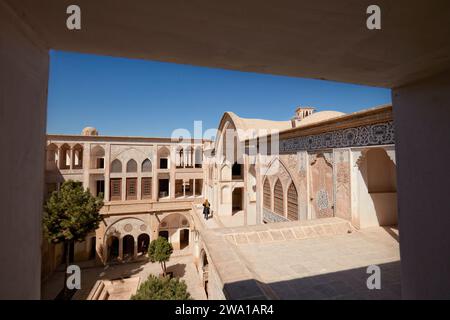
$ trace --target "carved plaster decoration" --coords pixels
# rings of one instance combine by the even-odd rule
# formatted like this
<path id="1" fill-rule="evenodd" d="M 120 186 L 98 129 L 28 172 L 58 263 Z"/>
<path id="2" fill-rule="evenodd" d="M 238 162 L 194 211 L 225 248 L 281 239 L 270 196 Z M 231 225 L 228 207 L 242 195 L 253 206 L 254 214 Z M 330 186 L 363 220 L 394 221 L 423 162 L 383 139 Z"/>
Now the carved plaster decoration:
<path id="1" fill-rule="evenodd" d="M 302 136 L 280 140 L 280 154 L 289 154 L 304 150 L 308 151 L 332 148 L 355 147 L 388 144 L 394 144 L 395 142 L 393 121 L 371 125 L 361 126 L 353 128 L 343 129 L 316 135 Z"/>
<path id="2" fill-rule="evenodd" d="M 337 168 L 337 172 L 336 177 L 338 187 L 342 186 L 346 186 L 350 181 L 350 176 L 348 168 L 346 167 L 344 163 L 339 163 Z"/>
<path id="3" fill-rule="evenodd" d="M 319 210 L 323 210 L 328 209 L 329 206 L 328 195 L 326 191 L 327 190 L 321 189 L 317 192 L 316 197 L 316 201 L 317 207 Z"/>
<path id="4" fill-rule="evenodd" d="M 326 162 L 332 166 L 333 166 L 333 156 L 331 152 L 322 152 L 324 153 L 320 153 L 310 154 L 310 164 L 312 165 L 316 162 L 318 157 L 323 156 Z"/>
<path id="5" fill-rule="evenodd" d="M 289 221 L 288 219 L 284 217 L 274 213 L 264 208 L 263 211 L 263 217 L 266 222 L 274 223 L 275 222 L 282 222 Z"/>
<path id="6" fill-rule="evenodd" d="M 326 162 L 328 162 L 332 167 L 334 162 L 333 158 L 333 154 L 330 152 L 326 152 L 321 154 L 323 155 L 323 156 Z"/>
<path id="7" fill-rule="evenodd" d="M 363 164 L 365 160 L 368 149 L 363 149 L 365 150 L 359 150 L 353 151 L 354 156 L 353 158 L 353 162 L 354 162 L 353 166 L 357 167 L 361 167 Z"/>

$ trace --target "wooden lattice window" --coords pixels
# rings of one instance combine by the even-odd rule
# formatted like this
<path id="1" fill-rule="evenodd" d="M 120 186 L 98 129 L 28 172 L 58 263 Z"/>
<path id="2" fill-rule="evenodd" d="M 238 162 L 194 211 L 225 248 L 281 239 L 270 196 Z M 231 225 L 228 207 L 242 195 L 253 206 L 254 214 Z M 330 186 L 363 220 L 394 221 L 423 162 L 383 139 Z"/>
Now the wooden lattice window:
<path id="1" fill-rule="evenodd" d="M 121 200 L 121 187 L 122 179 L 118 178 L 120 179 L 111 179 L 110 182 L 110 195 L 111 201 L 116 201 Z"/>
<path id="2" fill-rule="evenodd" d="M 137 162 L 134 160 L 132 159 L 127 162 L 126 172 L 127 171 L 132 173 L 137 172 Z"/>
<path id="3" fill-rule="evenodd" d="M 274 212 L 280 215 L 284 215 L 284 207 L 283 190 L 282 185 L 279 179 L 278 179 L 275 185 L 274 192 Z"/>
<path id="4" fill-rule="evenodd" d="M 129 200 L 136 200 L 137 198 L 137 178 L 127 178 L 126 181 L 126 188 L 127 190 L 126 195 L 126 199 Z"/>
<path id="5" fill-rule="evenodd" d="M 111 167 L 111 172 L 116 173 L 121 173 L 122 171 L 122 164 L 120 160 L 116 159 L 113 162 L 112 160 Z"/>
<path id="6" fill-rule="evenodd" d="M 141 181 L 141 187 L 142 199 L 148 199 L 152 198 L 152 178 L 147 177 L 143 177 Z"/>
<path id="7" fill-rule="evenodd" d="M 291 183 L 291 184 L 288 190 L 287 201 L 287 209 L 288 219 L 291 220 L 298 220 L 298 195 L 294 183 Z"/>
<path id="8" fill-rule="evenodd" d="M 271 210 L 271 193 L 270 184 L 267 178 L 264 183 L 263 190 L 263 204 L 264 208 Z"/>
<path id="9" fill-rule="evenodd" d="M 143 172 L 151 172 L 152 170 L 152 164 L 150 160 L 149 159 L 145 159 L 142 163 L 141 170 Z"/>

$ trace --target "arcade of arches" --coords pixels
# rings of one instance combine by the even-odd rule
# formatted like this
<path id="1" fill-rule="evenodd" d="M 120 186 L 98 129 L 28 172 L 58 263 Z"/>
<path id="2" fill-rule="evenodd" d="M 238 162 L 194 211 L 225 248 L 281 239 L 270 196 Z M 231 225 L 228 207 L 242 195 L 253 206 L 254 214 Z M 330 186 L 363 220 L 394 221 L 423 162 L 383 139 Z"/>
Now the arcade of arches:
<path id="1" fill-rule="evenodd" d="M 231 112 L 225 113 L 220 123 L 218 139 L 215 143 L 216 150 L 220 150 L 208 167 L 207 195 L 212 201 L 212 210 L 220 216 L 233 216 L 238 210 L 245 210 L 245 224 L 252 224 L 338 217 L 349 221 L 357 228 L 392 225 L 397 224 L 395 160 L 393 123 L 391 106 L 385 106 L 357 113 L 359 117 L 331 111 L 313 112 L 311 108 L 297 108 L 295 121 L 290 122 L 249 119 L 241 118 Z M 270 127 L 290 130 L 289 137 L 284 138 L 282 130 L 279 137 L 279 152 L 270 155 L 272 148 L 267 131 Z M 310 132 L 318 132 L 307 136 L 302 135 L 302 124 L 308 124 Z M 327 127 L 320 125 L 327 118 L 331 124 Z M 241 146 L 225 146 L 228 140 Z M 231 150 L 235 152 L 228 156 L 224 153 Z M 378 118 L 374 123 L 374 112 Z"/>
<path id="2" fill-rule="evenodd" d="M 96 238 L 84 246 L 96 248 L 98 259 L 104 263 L 133 261 L 145 257 L 150 242 L 158 237 L 165 237 L 173 246 L 175 251 L 192 255 L 206 294 L 210 295 L 220 287 L 212 283 L 218 279 L 214 275 L 214 258 L 209 255 L 201 233 L 192 216 L 206 197 L 210 202 L 214 220 L 207 222 L 213 225 L 218 221 L 226 228 L 224 221 L 237 221 L 245 226 L 336 217 L 346 220 L 355 228 L 364 228 L 374 226 L 388 226 L 397 224 L 395 157 L 390 108 L 380 108 L 378 118 L 386 117 L 387 122 L 372 124 L 370 119 L 362 126 L 364 113 L 358 115 L 358 127 L 351 127 L 342 131 L 328 131 L 319 126 L 313 136 L 296 135 L 281 138 L 279 154 L 253 155 L 248 151 L 222 162 L 218 161 L 214 152 L 209 152 L 210 157 L 199 156 L 199 145 L 178 147 L 165 144 L 158 145 L 128 145 L 89 143 L 48 142 L 48 181 L 59 173 L 63 177 L 80 179 L 93 193 L 105 193 L 105 205 L 102 211 L 105 221 L 96 232 Z M 237 125 L 227 125 L 235 131 L 244 120 L 236 116 L 226 116 L 226 122 L 236 121 Z M 236 137 L 230 140 L 236 143 L 254 144 L 249 137 L 244 136 L 242 141 Z M 220 139 L 227 139 L 223 136 L 209 147 L 224 148 Z M 264 140 L 258 138 L 255 150 L 259 152 L 269 148 L 257 144 Z M 307 119 L 315 116 L 309 113 L 302 113 Z M 332 146 L 338 139 L 342 139 L 336 148 Z M 57 186 L 48 185 L 49 190 L 57 190 Z M 247 120 L 246 128 L 255 123 Z M 80 161 L 83 169 L 77 169 Z M 290 121 L 279 126 L 290 125 Z M 234 146 L 236 152 L 241 148 Z"/>
<path id="3" fill-rule="evenodd" d="M 393 148 L 388 146 L 342 150 L 326 153 L 304 154 L 306 171 L 297 174 L 291 169 L 286 167 L 277 161 L 275 170 L 269 169 L 262 179 L 262 203 L 264 218 L 268 222 L 334 217 L 340 217 L 352 222 L 355 227 L 388 226 L 397 224 L 396 189 L 395 160 Z M 353 164 L 349 162 L 350 155 L 353 160 Z M 296 158 L 302 161 L 302 155 Z M 286 158 L 280 155 L 280 159 Z"/>
<path id="4" fill-rule="evenodd" d="M 150 241 L 159 236 L 164 237 L 172 244 L 175 250 L 181 250 L 189 248 L 191 227 L 188 215 L 179 213 L 162 214 L 163 217 L 159 223 L 154 215 L 147 214 L 145 218 L 126 217 L 115 221 L 109 218 L 106 219 L 106 223 L 112 222 L 102 236 L 102 228 L 99 229 L 97 233 L 99 240 L 104 239 L 104 244 L 98 250 L 101 258 L 104 262 L 109 261 L 129 261 L 138 258 L 147 254 Z"/>

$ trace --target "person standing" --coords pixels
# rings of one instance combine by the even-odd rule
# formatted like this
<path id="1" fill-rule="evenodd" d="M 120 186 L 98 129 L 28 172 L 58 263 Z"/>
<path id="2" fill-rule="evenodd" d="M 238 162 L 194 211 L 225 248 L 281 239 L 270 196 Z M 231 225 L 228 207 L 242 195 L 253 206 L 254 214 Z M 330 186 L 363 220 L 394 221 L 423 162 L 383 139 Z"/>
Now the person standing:
<path id="1" fill-rule="evenodd" d="M 203 204 L 203 212 L 205 220 L 208 220 L 209 215 L 210 211 L 210 204 L 206 198 Z"/>

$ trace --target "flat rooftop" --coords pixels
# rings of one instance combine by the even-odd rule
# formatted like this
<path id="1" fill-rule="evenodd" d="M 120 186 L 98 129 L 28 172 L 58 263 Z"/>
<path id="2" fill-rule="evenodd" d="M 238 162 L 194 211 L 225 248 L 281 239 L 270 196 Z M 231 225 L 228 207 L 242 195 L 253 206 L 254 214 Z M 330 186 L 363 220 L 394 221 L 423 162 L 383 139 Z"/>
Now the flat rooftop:
<path id="1" fill-rule="evenodd" d="M 210 222 L 202 222 L 206 228 L 201 232 L 212 263 L 215 267 L 222 281 L 227 298 L 232 299 L 401 299 L 400 270 L 400 261 L 398 231 L 396 227 L 377 227 L 358 230 L 353 229 L 347 221 L 337 218 L 328 218 L 295 222 L 288 222 L 251 226 L 222 228 Z M 366 268 L 371 265 L 378 265 L 381 271 L 381 290 L 369 290 L 366 283 L 369 275 Z"/>

